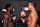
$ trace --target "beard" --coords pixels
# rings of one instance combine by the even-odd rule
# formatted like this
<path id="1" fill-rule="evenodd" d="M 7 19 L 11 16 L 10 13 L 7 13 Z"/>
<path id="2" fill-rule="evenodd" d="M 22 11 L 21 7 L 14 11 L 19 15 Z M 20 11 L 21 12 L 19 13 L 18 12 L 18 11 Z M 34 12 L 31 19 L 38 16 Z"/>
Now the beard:
<path id="1" fill-rule="evenodd" d="M 24 16 L 20 18 L 25 18 L 25 16 Z"/>
<path id="2" fill-rule="evenodd" d="M 14 12 L 12 11 L 11 9 L 10 14 Z"/>

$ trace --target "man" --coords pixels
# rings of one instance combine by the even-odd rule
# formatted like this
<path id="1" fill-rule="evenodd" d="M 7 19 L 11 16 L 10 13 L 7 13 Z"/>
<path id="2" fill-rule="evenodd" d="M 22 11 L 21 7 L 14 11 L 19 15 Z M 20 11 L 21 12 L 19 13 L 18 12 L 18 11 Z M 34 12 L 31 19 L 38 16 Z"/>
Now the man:
<path id="1" fill-rule="evenodd" d="M 13 8 L 12 4 L 7 4 L 5 7 L 5 8 L 7 11 L 8 12 L 4 13 L 3 20 L 3 27 L 14 27 L 12 20 L 13 20 L 12 17 L 11 13 L 13 12 Z"/>
<path id="2" fill-rule="evenodd" d="M 19 27 L 27 27 L 27 20 L 25 19 L 26 13 L 23 11 L 21 11 L 20 15 L 21 17 L 19 21 L 18 19 L 18 23 Z"/>
<path id="3" fill-rule="evenodd" d="M 28 10 L 32 11 L 31 12 L 29 15 L 28 20 L 28 27 L 36 27 L 36 25 L 38 17 L 37 13 L 35 9 L 35 2 L 32 1 L 28 3 Z"/>

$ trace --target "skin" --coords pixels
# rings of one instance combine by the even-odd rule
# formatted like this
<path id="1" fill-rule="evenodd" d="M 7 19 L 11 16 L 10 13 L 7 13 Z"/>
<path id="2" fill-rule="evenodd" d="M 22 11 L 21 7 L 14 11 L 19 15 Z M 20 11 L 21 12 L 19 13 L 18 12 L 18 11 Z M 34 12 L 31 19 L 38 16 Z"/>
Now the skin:
<path id="1" fill-rule="evenodd" d="M 29 6 L 28 7 L 31 12 L 29 15 L 28 20 L 28 24 L 27 22 L 28 26 L 29 27 L 36 27 L 37 19 L 38 21 L 38 16 L 36 11 L 33 5 L 32 6 L 30 1 L 28 4 Z"/>
<path id="2" fill-rule="evenodd" d="M 3 20 L 3 27 L 14 27 L 14 25 L 12 21 L 11 23 L 12 20 L 12 16 L 11 18 L 12 14 L 11 16 L 10 11 L 11 11 L 10 8 L 14 9 L 12 7 L 14 6 L 10 6 L 9 8 L 8 6 L 8 9 L 6 13 L 4 13 Z"/>
<path id="3" fill-rule="evenodd" d="M 14 15 L 13 20 L 16 20 L 16 16 L 15 17 Z"/>
<path id="4" fill-rule="evenodd" d="M 37 27 L 40 27 L 38 24 L 37 23 Z"/>
<path id="5" fill-rule="evenodd" d="M 21 11 L 20 16 L 26 16 L 26 13 L 23 11 Z"/>

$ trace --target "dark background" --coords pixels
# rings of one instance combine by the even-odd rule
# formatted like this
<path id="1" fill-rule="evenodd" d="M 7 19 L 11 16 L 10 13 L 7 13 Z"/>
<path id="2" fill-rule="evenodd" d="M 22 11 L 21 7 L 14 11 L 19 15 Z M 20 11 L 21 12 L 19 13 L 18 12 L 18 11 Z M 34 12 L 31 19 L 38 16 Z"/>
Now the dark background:
<path id="1" fill-rule="evenodd" d="M 17 18 L 16 20 L 20 19 L 20 15 L 21 9 L 23 6 L 27 6 L 28 2 L 31 1 L 35 1 L 36 3 L 36 11 L 40 11 L 40 0 L 0 0 L 0 27 L 2 27 L 1 21 L 3 17 L 4 12 L 2 12 L 2 8 L 5 8 L 5 5 L 8 4 L 12 4 L 13 5 L 15 10 L 13 14 L 14 14 L 18 17 Z M 27 13 L 27 18 L 30 12 L 25 12 Z"/>

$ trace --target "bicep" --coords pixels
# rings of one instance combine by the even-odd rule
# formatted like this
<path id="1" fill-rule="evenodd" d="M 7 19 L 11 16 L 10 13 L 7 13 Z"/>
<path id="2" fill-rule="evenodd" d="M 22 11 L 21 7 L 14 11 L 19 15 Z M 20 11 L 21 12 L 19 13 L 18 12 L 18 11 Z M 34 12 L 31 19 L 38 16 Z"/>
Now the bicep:
<path id="1" fill-rule="evenodd" d="M 3 22 L 7 22 L 8 18 L 8 15 L 4 15 L 3 20 Z"/>
<path id="2" fill-rule="evenodd" d="M 37 15 L 32 15 L 31 17 L 33 22 L 37 22 L 38 17 L 35 16 Z"/>
<path id="3" fill-rule="evenodd" d="M 32 26 L 35 27 L 37 22 L 37 18 L 36 15 L 33 15 L 31 16 L 32 20 Z"/>
<path id="4" fill-rule="evenodd" d="M 28 26 L 29 27 L 31 26 L 31 22 L 30 15 L 29 15 L 27 24 Z"/>
<path id="5" fill-rule="evenodd" d="M 8 17 L 7 15 L 4 15 L 3 20 L 3 27 L 7 27 L 8 19 L 7 21 Z"/>

